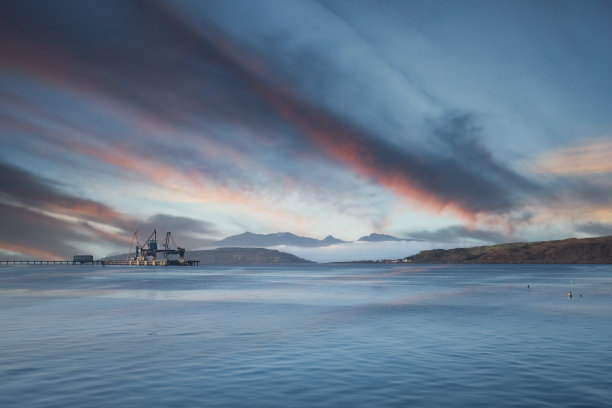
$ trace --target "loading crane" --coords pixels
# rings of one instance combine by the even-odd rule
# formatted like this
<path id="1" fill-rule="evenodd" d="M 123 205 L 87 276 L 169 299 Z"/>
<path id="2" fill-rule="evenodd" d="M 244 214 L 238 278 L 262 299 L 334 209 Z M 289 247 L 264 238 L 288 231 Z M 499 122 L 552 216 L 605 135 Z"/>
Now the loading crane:
<path id="1" fill-rule="evenodd" d="M 179 262 L 185 262 L 184 256 L 185 254 L 185 249 L 178 246 L 170 232 L 166 233 L 165 243 L 162 245 L 164 249 L 160 249 L 158 246 L 157 234 L 155 229 L 142 246 L 138 245 L 136 247 L 136 255 L 134 259 L 138 261 L 151 260 L 158 260 L 158 254 L 163 254 L 163 259 L 168 261 L 168 255 L 179 255 Z M 170 248 L 172 243 L 175 248 Z"/>
<path id="2" fill-rule="evenodd" d="M 155 229 L 149 236 L 143 245 L 141 245 L 137 235 L 137 231 L 133 233 L 132 239 L 126 259 L 108 259 L 101 261 L 105 265 L 151 266 L 198 266 L 200 260 L 185 260 L 185 248 L 178 246 L 170 231 L 166 233 L 165 240 L 161 248 L 158 246 L 157 233 Z M 136 252 L 132 258 L 132 249 L 135 242 L 136 244 Z M 168 259 L 169 255 L 178 255 L 179 259 Z"/>

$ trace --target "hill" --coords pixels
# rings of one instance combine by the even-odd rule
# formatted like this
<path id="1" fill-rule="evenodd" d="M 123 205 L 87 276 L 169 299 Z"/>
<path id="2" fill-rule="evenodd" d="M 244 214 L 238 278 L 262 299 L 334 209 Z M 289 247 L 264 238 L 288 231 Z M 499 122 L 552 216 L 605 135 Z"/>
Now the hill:
<path id="1" fill-rule="evenodd" d="M 312 263 L 312 262 L 298 257 L 294 255 L 280 251 L 261 248 L 236 248 L 231 247 L 227 248 L 219 248 L 211 250 L 206 250 L 188 251 L 188 258 L 194 260 L 199 260 L 201 264 L 218 265 L 277 264 Z"/>
<path id="2" fill-rule="evenodd" d="M 578 239 L 574 238 L 562 240 L 535 242 L 509 243 L 489 246 L 483 246 L 468 248 L 459 248 L 446 250 L 440 249 L 426 250 L 405 259 L 418 263 L 447 263 L 451 264 L 468 263 L 549 264 L 593 264 L 612 263 L 612 236 L 605 237 Z"/>
<path id="3" fill-rule="evenodd" d="M 398 238 L 397 237 L 385 234 L 371 233 L 371 234 L 367 236 L 363 236 L 358 239 L 358 241 L 367 242 L 376 242 L 397 241 L 404 241 L 404 239 Z"/>
<path id="4" fill-rule="evenodd" d="M 219 265 L 231 265 L 282 264 L 305 263 L 312 263 L 312 261 L 303 259 L 291 254 L 275 250 L 271 250 L 262 248 L 220 248 L 211 250 L 199 250 L 187 251 L 184 259 L 200 261 L 200 264 Z M 121 260 L 126 259 L 127 254 L 123 254 L 106 257 L 102 259 L 109 260 Z M 171 256 L 170 259 L 177 259 L 176 256 Z"/>

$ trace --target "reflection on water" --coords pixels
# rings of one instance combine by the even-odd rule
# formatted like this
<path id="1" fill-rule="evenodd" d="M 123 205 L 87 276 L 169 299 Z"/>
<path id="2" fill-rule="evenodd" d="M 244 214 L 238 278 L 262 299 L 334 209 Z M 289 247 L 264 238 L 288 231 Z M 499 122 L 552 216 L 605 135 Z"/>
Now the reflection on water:
<path id="1" fill-rule="evenodd" d="M 49 266 L 0 266 L 0 406 L 41 407 L 70 406 L 324 406 L 517 406 L 604 406 L 612 400 L 612 377 L 607 376 L 612 359 L 612 266 L 481 265 L 475 266 L 363 265 L 337 266 L 311 265 L 294 267 L 202 268 L 117 268 Z"/>

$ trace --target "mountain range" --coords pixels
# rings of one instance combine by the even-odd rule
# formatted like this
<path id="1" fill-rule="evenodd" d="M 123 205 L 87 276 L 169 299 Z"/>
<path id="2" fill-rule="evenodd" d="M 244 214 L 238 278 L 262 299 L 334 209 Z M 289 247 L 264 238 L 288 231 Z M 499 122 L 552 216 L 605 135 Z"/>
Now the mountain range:
<path id="1" fill-rule="evenodd" d="M 348 243 L 352 241 L 341 240 L 330 235 L 321 240 L 308 237 L 299 236 L 289 232 L 283 232 L 268 234 L 259 234 L 248 232 L 227 237 L 221 240 L 213 242 L 207 246 L 214 247 L 273 247 L 277 246 L 314 247 L 324 247 L 336 244 Z M 389 235 L 373 233 L 367 236 L 363 236 L 358 239 L 359 242 L 403 241 L 403 239 Z"/>

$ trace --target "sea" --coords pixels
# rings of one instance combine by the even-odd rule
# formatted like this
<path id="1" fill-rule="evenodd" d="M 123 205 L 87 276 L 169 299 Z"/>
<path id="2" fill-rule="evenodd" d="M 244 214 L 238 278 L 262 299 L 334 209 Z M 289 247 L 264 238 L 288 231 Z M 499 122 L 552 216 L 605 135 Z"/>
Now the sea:
<path id="1" fill-rule="evenodd" d="M 0 265 L 0 407 L 612 407 L 612 265 L 503 265 L 317 264 L 311 265 L 228 267 L 155 267 L 20 265 Z"/>

